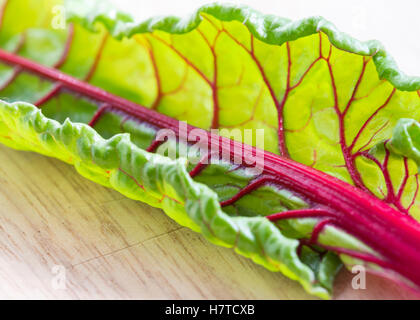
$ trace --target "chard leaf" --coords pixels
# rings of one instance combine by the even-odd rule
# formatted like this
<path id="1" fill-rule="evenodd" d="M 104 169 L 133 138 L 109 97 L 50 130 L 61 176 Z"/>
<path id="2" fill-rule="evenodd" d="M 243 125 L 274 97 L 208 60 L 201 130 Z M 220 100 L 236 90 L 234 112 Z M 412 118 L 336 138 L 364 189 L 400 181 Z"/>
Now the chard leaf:
<path id="1" fill-rule="evenodd" d="M 273 271 L 279 271 L 300 282 L 307 291 L 325 299 L 330 296 L 334 277 L 341 265 L 337 253 L 347 267 L 360 263 L 377 273 L 383 273 L 416 289 L 420 284 L 416 269 L 419 262 L 420 228 L 415 219 L 420 219 L 418 192 L 418 125 L 420 98 L 420 79 L 403 75 L 378 42 L 360 42 L 340 32 L 330 23 L 317 16 L 295 22 L 273 16 L 263 15 L 247 7 L 215 4 L 202 7 L 189 18 L 181 19 L 175 17 L 155 18 L 139 23 L 102 1 L 66 1 L 65 12 L 71 22 L 64 30 L 54 28 L 55 9 L 62 1 L 44 0 L 42 6 L 35 0 L 3 1 L 0 35 L 0 89 L 3 100 L 0 105 L 0 142 L 13 148 L 38 152 L 73 164 L 80 174 L 98 183 L 115 189 L 129 197 L 162 209 L 179 223 L 201 233 L 212 242 L 229 247 Z M 258 147 L 281 156 L 264 153 L 265 166 L 262 173 L 224 158 L 220 153 L 230 141 L 226 139 L 219 140 L 219 152 L 208 166 L 196 161 L 210 156 L 200 152 L 191 153 L 192 146 L 178 137 L 156 144 L 158 129 L 178 129 L 179 124 L 172 119 L 182 120 L 193 126 L 205 129 L 222 129 L 219 135 L 234 139 L 245 134 L 246 129 L 264 129 L 264 141 L 252 141 Z M 245 151 L 256 151 L 238 143 L 241 157 L 246 158 Z M 163 148 L 168 156 L 156 153 Z"/>

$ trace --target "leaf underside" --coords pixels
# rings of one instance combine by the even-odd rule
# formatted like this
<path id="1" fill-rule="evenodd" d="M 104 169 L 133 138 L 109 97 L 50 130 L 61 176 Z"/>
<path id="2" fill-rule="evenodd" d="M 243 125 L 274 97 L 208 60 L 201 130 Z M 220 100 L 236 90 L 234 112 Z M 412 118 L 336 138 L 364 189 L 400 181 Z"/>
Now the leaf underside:
<path id="1" fill-rule="evenodd" d="M 58 78 L 42 76 L 37 70 L 7 60 L 8 53 L 64 73 L 118 97 L 203 129 L 223 129 L 219 134 L 234 139 L 238 129 L 264 129 L 264 140 L 258 147 L 326 173 L 348 183 L 381 200 L 404 215 L 420 219 L 418 167 L 414 129 L 407 134 L 407 124 L 415 128 L 420 115 L 420 80 L 402 75 L 378 42 L 362 43 L 343 34 L 323 18 L 311 18 L 296 22 L 261 14 L 245 7 L 218 5 L 204 6 L 188 19 L 170 17 L 135 23 L 127 16 L 108 9 L 103 2 L 68 1 L 66 11 L 72 23 L 64 30 L 52 29 L 51 22 L 56 18 L 53 8 L 62 1 L 36 0 L 3 1 L 1 14 L 0 53 L 0 92 L 3 101 L 0 110 L 0 142 L 14 148 L 39 152 L 73 164 L 80 174 L 103 185 L 114 188 L 127 196 L 161 208 L 179 223 L 202 233 L 212 242 L 229 247 L 274 271 L 279 271 L 301 283 L 308 292 L 326 298 L 330 295 L 334 276 L 340 266 L 335 251 L 347 266 L 363 262 L 349 251 L 325 250 L 338 247 L 376 256 L 376 252 L 351 235 L 318 216 L 269 222 L 266 218 L 280 212 L 303 211 L 313 207 L 313 203 L 301 194 L 270 182 L 259 183 L 261 176 L 248 168 L 234 165 L 228 161 L 205 166 L 195 175 L 188 174 L 198 167 L 191 159 L 203 156 L 179 152 L 177 160 L 150 152 L 159 128 L 137 117 L 125 107 L 90 92 L 82 92 L 83 87 L 69 87 Z M 179 150 L 179 141 L 168 141 L 156 147 Z M 385 272 L 384 268 L 370 261 L 364 262 L 376 272 Z"/>

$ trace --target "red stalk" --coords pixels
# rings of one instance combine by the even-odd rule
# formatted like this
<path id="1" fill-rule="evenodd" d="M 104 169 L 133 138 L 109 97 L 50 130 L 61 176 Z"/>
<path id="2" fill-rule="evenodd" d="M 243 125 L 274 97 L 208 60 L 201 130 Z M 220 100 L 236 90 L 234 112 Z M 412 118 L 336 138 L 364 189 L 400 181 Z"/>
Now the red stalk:
<path id="1" fill-rule="evenodd" d="M 410 217 L 394 209 L 382 201 L 365 192 L 326 174 L 288 159 L 283 158 L 269 152 L 263 152 L 264 169 L 261 175 L 231 199 L 224 201 L 222 205 L 232 204 L 244 195 L 267 183 L 275 184 L 293 191 L 301 195 L 314 205 L 313 209 L 278 214 L 277 218 L 304 218 L 309 216 L 318 218 L 323 220 L 327 218 L 337 227 L 353 235 L 379 254 L 378 258 L 373 258 L 362 253 L 357 254 L 360 259 L 379 264 L 400 274 L 415 284 L 420 288 L 420 274 L 417 269 L 420 265 L 420 225 Z M 58 86 L 96 100 L 110 110 L 119 110 L 140 120 L 153 125 L 158 129 L 171 129 L 175 134 L 179 134 L 179 122 L 164 115 L 117 96 L 67 75 L 57 70 L 43 66 L 0 49 L 0 59 L 6 63 L 51 80 Z M 244 164 L 249 154 L 256 154 L 256 148 L 225 138 L 219 137 L 209 132 L 207 142 L 212 144 L 212 150 L 218 149 L 221 154 L 229 154 L 230 160 L 235 158 L 235 150 L 242 150 L 242 159 Z M 342 254 L 355 255 L 355 253 L 342 248 L 327 248 Z M 188 133 L 195 128 L 188 125 L 187 129 Z M 103 114 L 99 111 L 95 121 Z M 276 220 L 272 215 L 269 220 Z"/>

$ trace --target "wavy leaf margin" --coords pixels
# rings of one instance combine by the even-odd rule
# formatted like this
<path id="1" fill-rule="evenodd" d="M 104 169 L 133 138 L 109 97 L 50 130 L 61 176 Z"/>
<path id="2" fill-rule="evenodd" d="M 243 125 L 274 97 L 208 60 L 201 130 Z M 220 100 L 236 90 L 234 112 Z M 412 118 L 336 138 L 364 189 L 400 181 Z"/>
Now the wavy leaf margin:
<path id="1" fill-rule="evenodd" d="M 330 298 L 332 281 L 337 271 L 331 272 L 329 263 L 334 256 L 328 256 L 318 271 L 320 283 L 317 283 L 314 272 L 298 258 L 297 251 L 300 241 L 283 236 L 277 227 L 264 217 L 232 217 L 223 212 L 216 193 L 203 184 L 194 181 L 189 175 L 185 157 L 175 160 L 142 150 L 131 142 L 129 134 L 118 134 L 108 139 L 104 139 L 88 125 L 67 120 L 62 124 L 44 116 L 36 106 L 22 102 L 9 103 L 0 101 L 0 142 L 15 149 L 32 151 L 56 158 L 73 165 L 81 175 L 104 186 L 112 188 L 132 199 L 141 201 L 164 210 L 166 214 L 178 223 L 202 234 L 212 243 L 226 247 L 234 248 L 236 252 L 273 271 L 279 271 L 302 285 L 307 292 L 325 299 Z M 14 138 L 10 139 L 12 133 Z"/>
<path id="2" fill-rule="evenodd" d="M 194 30 L 203 19 L 201 14 L 208 14 L 222 21 L 237 21 L 247 26 L 248 30 L 258 39 L 268 44 L 278 45 L 317 33 L 321 31 L 327 35 L 331 43 L 337 48 L 348 52 L 365 56 L 372 56 L 380 79 L 389 81 L 396 89 L 403 91 L 415 91 L 420 90 L 420 77 L 407 75 L 399 69 L 395 60 L 386 50 L 384 46 L 377 40 L 360 41 L 345 33 L 338 30 L 333 23 L 319 16 L 315 16 L 295 21 L 273 15 L 266 15 L 245 5 L 212 3 L 199 8 L 192 14 L 183 18 L 175 16 L 157 17 L 151 18 L 141 22 L 136 22 L 130 15 L 119 12 L 106 2 L 94 0 L 87 5 L 84 0 L 65 0 L 68 21 L 77 22 L 89 30 L 95 31 L 95 23 L 102 23 L 114 38 L 120 39 L 140 33 L 148 33 L 158 30 L 176 34 L 182 34 Z"/>

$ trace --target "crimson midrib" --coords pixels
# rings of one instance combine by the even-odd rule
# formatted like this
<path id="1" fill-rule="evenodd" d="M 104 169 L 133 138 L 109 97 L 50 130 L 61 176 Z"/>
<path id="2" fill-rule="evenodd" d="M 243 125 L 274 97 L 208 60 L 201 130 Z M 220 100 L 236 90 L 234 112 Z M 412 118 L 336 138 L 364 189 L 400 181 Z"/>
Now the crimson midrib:
<path id="1" fill-rule="evenodd" d="M 312 217 L 319 217 L 321 225 L 317 229 L 318 235 L 326 225 L 334 225 L 355 236 L 382 255 L 383 265 L 393 269 L 404 275 L 420 287 L 420 276 L 413 267 L 420 265 L 420 225 L 412 219 L 387 205 L 378 199 L 332 177 L 326 175 L 318 171 L 265 151 L 261 151 L 263 156 L 264 164 L 263 173 L 233 198 L 222 202 L 222 206 L 231 204 L 265 183 L 275 184 L 289 189 L 310 200 L 311 204 L 319 210 L 319 215 Z M 8 64 L 53 81 L 58 90 L 49 93 L 48 98 L 52 98 L 64 88 L 97 101 L 103 107 L 98 109 L 96 116 L 100 117 L 103 112 L 114 109 L 119 110 L 140 120 L 151 124 L 158 128 L 172 129 L 178 135 L 179 122 L 155 111 L 115 95 L 65 74 L 56 69 L 47 67 L 41 65 L 0 49 L 0 60 Z M 209 144 L 217 141 L 219 151 L 230 151 L 230 158 L 234 158 L 234 146 L 240 144 L 242 152 L 243 163 L 246 163 L 248 153 L 256 154 L 255 148 L 207 132 Z M 305 209 L 289 213 L 288 218 L 305 218 Z M 334 248 L 335 251 L 361 257 L 359 252 Z M 197 167 L 192 170 L 192 176 L 197 175 L 200 171 Z M 365 255 L 365 260 L 374 259 L 372 255 Z M 189 124 L 187 128 L 188 133 L 195 128 Z M 283 219 L 280 213 L 277 218 L 272 220 Z M 203 168 L 203 164 L 198 163 L 199 168 Z M 160 144 L 154 141 L 155 147 Z M 329 219 L 327 224 L 325 218 Z"/>

